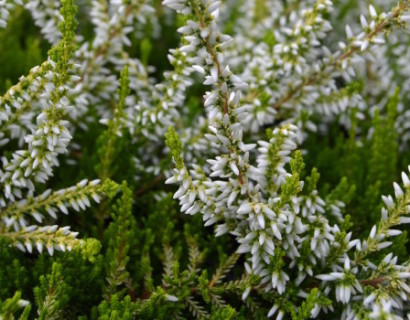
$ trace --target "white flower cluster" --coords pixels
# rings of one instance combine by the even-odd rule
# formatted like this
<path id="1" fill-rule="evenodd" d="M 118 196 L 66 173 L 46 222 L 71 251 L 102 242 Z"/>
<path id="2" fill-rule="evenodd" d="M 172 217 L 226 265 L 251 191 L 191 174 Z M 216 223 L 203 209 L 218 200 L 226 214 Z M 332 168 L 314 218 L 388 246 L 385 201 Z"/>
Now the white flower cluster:
<path id="1" fill-rule="evenodd" d="M 359 319 L 359 310 L 375 320 L 382 314 L 399 315 L 409 296 L 408 285 L 409 271 L 407 266 L 397 265 L 397 259 L 389 255 L 377 265 L 367 258 L 371 253 L 382 250 L 392 244 L 385 238 L 401 234 L 400 230 L 390 228 L 407 222 L 409 195 L 407 174 L 402 174 L 406 193 L 395 183 L 396 205 L 391 197 L 384 197 L 387 208 L 382 210 L 382 219 L 378 228 L 374 227 L 368 240 L 352 239 L 352 233 L 344 234 L 331 216 L 342 222 L 341 211 L 344 205 L 341 201 L 327 202 L 319 196 L 316 190 L 303 191 L 304 183 L 299 178 L 297 157 L 291 160 L 291 155 L 300 140 L 299 132 L 295 126 L 287 124 L 273 130 L 270 141 L 258 141 L 259 147 L 255 153 L 256 144 L 244 143 L 244 131 L 259 131 L 259 126 L 272 123 L 276 113 L 263 114 L 255 126 L 250 120 L 249 114 L 256 114 L 246 101 L 242 104 L 241 92 L 252 92 L 252 86 L 259 81 L 245 74 L 254 71 L 253 59 L 249 69 L 237 62 L 236 66 L 245 70 L 243 75 L 251 84 L 250 88 L 225 64 L 235 57 L 223 56 L 224 49 L 242 53 L 255 48 L 230 48 L 231 38 L 220 33 L 216 21 L 219 11 L 219 1 L 204 1 L 164 0 L 164 4 L 187 16 L 186 26 L 179 28 L 189 42 L 180 50 L 186 52 L 196 52 L 196 57 L 187 59 L 194 69 L 205 77 L 204 85 L 211 85 L 213 89 L 204 95 L 209 133 L 204 135 L 220 153 L 215 158 L 207 160 L 210 168 L 203 168 L 194 164 L 190 170 L 176 160 L 177 167 L 166 183 L 179 183 L 180 187 L 173 197 L 179 199 L 182 213 L 191 214 L 201 213 L 206 227 L 217 223 L 215 230 L 217 236 L 229 233 L 235 237 L 239 245 L 238 252 L 246 254 L 249 258 L 246 267 L 248 272 L 259 276 L 266 291 L 273 291 L 286 298 L 288 287 L 300 287 L 302 283 L 320 280 L 318 286 L 324 296 L 335 295 L 335 301 L 343 305 L 343 319 Z M 295 89 L 303 91 L 309 96 L 299 100 L 304 104 L 316 105 L 320 97 L 311 86 L 331 81 L 327 95 L 335 94 L 334 78 L 341 75 L 348 79 L 356 75 L 348 62 L 355 57 L 357 52 L 366 50 L 372 44 L 384 43 L 378 37 L 383 25 L 396 18 L 405 7 L 401 3 L 392 13 L 379 15 L 370 7 L 371 23 L 362 17 L 363 32 L 355 36 L 347 29 L 350 45 L 341 45 L 343 52 L 330 53 L 316 66 L 308 67 L 306 75 L 298 64 L 286 64 L 285 58 L 289 53 L 299 57 L 297 45 L 279 45 L 272 51 L 276 58 L 267 59 L 279 63 L 272 69 L 279 70 L 277 75 L 290 80 L 279 81 L 285 89 L 273 88 L 281 95 L 276 101 L 287 108 L 286 104 L 296 93 Z M 292 42 L 292 37 L 302 37 L 302 46 L 308 42 L 313 49 L 331 27 L 320 18 L 320 11 L 329 12 L 332 7 L 331 1 L 317 1 L 312 11 L 303 10 L 303 16 L 315 15 L 318 28 L 311 26 L 308 33 L 298 30 L 307 24 L 298 21 L 294 28 L 285 32 Z M 288 311 L 283 299 L 278 298 L 268 315 L 281 319 Z M 324 111 L 329 114 L 345 112 L 349 101 L 345 95 L 338 103 L 330 102 L 339 110 Z M 386 286 L 380 290 L 380 297 L 366 297 L 365 292 L 382 282 Z M 334 306 L 319 305 L 311 313 L 316 317 L 319 313 L 334 310 Z M 303 81 L 295 83 L 290 75 L 293 68 Z M 329 274 L 314 274 L 325 266 L 330 266 L 332 270 Z M 385 298 L 388 285 L 395 288 L 399 284 L 400 288 Z M 361 97 L 353 94 L 352 99 L 362 104 Z M 286 171 L 286 166 L 291 161 L 292 173 Z M 244 300 L 250 292 L 249 288 L 243 294 Z M 255 165 L 251 159 L 256 153 Z M 322 104 L 323 111 L 330 108 Z M 365 306 L 365 310 L 359 308 L 360 303 Z M 302 289 L 299 295 L 306 296 Z"/>
<path id="2" fill-rule="evenodd" d="M 278 108 L 282 104 L 286 107 L 298 109 L 300 105 L 290 105 L 290 92 L 292 87 L 300 84 L 300 80 L 309 75 L 309 73 L 318 68 L 317 63 L 319 57 L 329 54 L 328 50 L 323 44 L 323 40 L 331 29 L 330 22 L 323 17 L 332 11 L 333 6 L 332 1 L 315 1 L 311 8 L 309 4 L 288 12 L 276 1 L 269 1 L 265 5 L 276 9 L 272 9 L 272 15 L 262 15 L 263 22 L 255 25 L 254 21 L 260 17 L 255 17 L 255 1 L 249 1 L 244 9 L 246 13 L 237 25 L 238 35 L 235 39 L 235 45 L 227 49 L 227 59 L 233 66 L 237 66 L 244 70 L 240 75 L 250 86 L 249 94 L 244 99 L 244 104 L 251 111 L 246 123 L 253 132 L 258 132 L 260 127 L 267 124 L 272 124 L 276 119 L 282 117 L 278 114 Z M 268 34 L 276 40 L 277 44 L 270 48 L 262 39 Z M 298 103 L 309 104 L 308 100 L 296 102 Z M 264 91 L 263 95 L 256 94 Z M 246 68 L 242 67 L 251 64 Z"/>
<path id="3" fill-rule="evenodd" d="M 61 102 L 68 106 L 76 106 L 67 111 L 71 123 L 76 123 L 76 125 L 66 124 L 69 131 L 64 133 L 69 138 L 78 128 L 87 129 L 87 123 L 100 120 L 103 124 L 105 119 L 111 117 L 111 110 L 106 108 L 96 108 L 99 119 L 94 118 L 91 106 L 106 105 L 107 100 L 115 101 L 118 79 L 118 73 L 125 65 L 129 65 L 132 94 L 127 101 L 130 109 L 125 111 L 127 116 L 122 122 L 124 127 L 129 129 L 132 135 L 144 140 L 147 148 L 163 148 L 162 138 L 166 129 L 159 130 L 156 122 L 164 122 L 163 128 L 167 128 L 180 114 L 172 110 L 177 105 L 181 105 L 185 94 L 178 94 L 183 82 L 178 74 L 186 74 L 186 71 L 172 72 L 167 76 L 173 83 L 154 86 L 149 76 L 153 69 L 145 65 L 138 59 L 130 57 L 125 48 L 130 45 L 129 37 L 136 32 L 135 25 L 143 25 L 150 22 L 155 25 L 156 21 L 153 17 L 153 8 L 150 0 L 136 0 L 132 1 L 111 1 L 107 3 L 96 1 L 82 5 L 88 7 L 95 34 L 94 40 L 90 42 L 86 41 L 80 36 L 75 37 L 79 48 L 75 53 L 75 67 L 74 75 L 67 79 L 65 86 L 68 93 Z M 43 92 L 53 90 L 52 65 L 47 61 L 40 66 L 33 68 L 27 77 L 22 77 L 19 84 L 11 88 L 0 100 L 0 146 L 17 138 L 20 146 L 25 142 L 24 137 L 33 131 L 37 132 L 39 126 L 37 117 L 39 113 L 49 101 Z M 61 18 L 59 1 L 25 1 L 25 7 L 30 10 L 35 21 L 40 27 L 47 40 L 54 45 L 61 37 L 58 28 L 58 22 Z M 136 157 L 137 164 L 141 162 L 140 158 L 150 163 L 150 159 L 145 151 Z M 178 59 L 173 65 L 184 66 Z M 175 53 L 176 58 L 180 59 L 181 54 Z M 138 137 L 142 130 L 143 138 Z M 152 146 L 151 141 L 157 142 Z M 152 170 L 159 170 L 156 166 Z"/>
<path id="4" fill-rule="evenodd" d="M 51 0 L 0 0 L 0 27 L 4 29 L 7 25 L 7 22 L 10 15 L 10 11 L 17 6 L 23 6 L 31 12 L 35 23 L 41 29 L 44 36 L 51 44 L 57 44 L 61 37 L 58 27 L 59 23 L 64 19 L 59 12 L 60 2 Z"/>
<path id="5" fill-rule="evenodd" d="M 36 127 L 32 120 L 36 117 L 35 110 L 41 110 L 41 105 L 40 101 L 42 98 L 41 94 L 44 90 L 46 86 L 50 81 L 50 73 L 52 69 L 52 65 L 48 60 L 41 65 L 32 68 L 26 77 L 22 76 L 19 83 L 9 89 L 3 97 L 0 97 L 0 121 L 1 135 L 0 145 L 5 145 L 14 139 L 18 139 L 18 145 L 22 146 L 24 142 L 24 137 Z M 45 73 L 49 75 L 47 79 Z M 47 103 L 45 101 L 41 103 Z"/>
<path id="6" fill-rule="evenodd" d="M 21 77 L 19 83 L 9 89 L 4 96 L 0 98 L 0 136 L 2 145 L 8 144 L 14 138 L 19 137 L 19 144 L 26 148 L 12 152 L 11 156 L 1 155 L 2 165 L 0 169 L 0 211 L 2 235 L 10 240 L 12 244 L 23 250 L 31 252 L 34 245 L 40 253 L 45 246 L 51 255 L 55 249 L 63 251 L 81 243 L 76 237 L 77 233 L 69 231 L 69 227 L 48 226 L 40 227 L 31 223 L 35 221 L 41 223 L 46 212 L 52 219 L 57 219 L 57 212 L 67 214 L 70 207 L 76 211 L 84 210 L 91 205 L 89 198 L 91 197 L 98 202 L 103 191 L 98 180 L 90 181 L 84 180 L 72 187 L 56 191 L 46 190 L 41 195 L 35 196 L 37 184 L 45 183 L 53 174 L 53 168 L 59 164 L 58 157 L 66 153 L 68 145 L 72 137 L 69 127 L 68 115 L 73 108 L 68 98 L 73 92 L 68 84 L 78 78 L 73 75 L 77 67 L 69 59 L 72 36 L 67 30 L 73 22 L 74 9 L 70 1 L 64 1 L 62 14 L 67 15 L 67 21 L 63 19 L 63 27 L 67 28 L 62 39 L 52 50 L 52 56 L 40 66 L 34 67 L 27 77 Z"/>
<path id="7" fill-rule="evenodd" d="M 132 91 L 127 100 L 127 106 L 121 124 L 121 130 L 128 129 L 134 138 L 133 143 L 145 145 L 137 150 L 142 150 L 135 158 L 135 163 L 138 170 L 143 170 L 147 172 L 159 172 L 159 159 L 152 158 L 151 154 L 156 154 L 163 149 L 163 136 L 170 124 L 180 122 L 180 114 L 175 109 L 183 104 L 185 97 L 185 88 L 193 84 L 188 75 L 192 72 L 186 68 L 184 60 L 186 54 L 178 50 L 172 50 L 169 56 L 170 63 L 174 66 L 174 70 L 164 74 L 165 80 L 158 84 L 154 84 L 149 74 L 155 71 L 152 67 L 145 65 L 139 59 L 130 57 L 126 48 L 131 45 L 130 37 L 138 33 L 138 28 L 150 22 L 155 30 L 159 28 L 153 14 L 154 10 L 152 0 L 134 0 L 132 1 L 116 1 L 104 2 L 94 1 L 83 5 L 89 9 L 90 19 L 94 27 L 95 38 L 90 42 L 84 41 L 81 36 L 76 38 L 79 48 L 75 53 L 75 60 L 80 66 L 75 75 L 67 85 L 70 89 L 69 102 L 76 107 L 68 114 L 73 122 L 79 122 L 78 126 L 69 128 L 72 133 L 77 128 L 87 129 L 88 123 L 98 121 L 105 125 L 112 116 L 110 108 L 95 108 L 97 113 L 100 118 L 96 119 L 91 111 L 95 106 L 106 106 L 108 101 L 115 101 L 119 72 L 126 64 L 129 68 L 130 87 Z M 27 6 L 32 2 L 28 1 Z M 39 12 L 43 11 L 40 7 Z"/>
<path id="8" fill-rule="evenodd" d="M 59 11 L 60 7 L 60 2 L 52 0 L 29 0 L 31 1 L 26 1 L 25 8 L 31 12 L 33 19 L 35 23 L 41 30 L 44 36 L 51 44 L 56 45 L 59 41 L 61 37 L 58 27 L 63 18 Z"/>
<path id="9" fill-rule="evenodd" d="M 43 76 L 50 81 L 45 86 L 41 96 L 42 111 L 36 118 L 37 122 L 36 126 L 32 129 L 32 133 L 25 136 L 24 139 L 27 144 L 27 150 L 19 150 L 14 153 L 11 159 L 2 158 L 3 166 L 0 170 L 1 174 L 1 183 L 4 189 L 4 198 L 13 201 L 22 196 L 21 189 L 27 189 L 32 193 L 34 190 L 34 182 L 39 182 L 44 183 L 52 174 L 52 168 L 58 165 L 58 155 L 63 154 L 67 151 L 67 145 L 71 139 L 71 135 L 68 130 L 68 122 L 62 117 L 70 111 L 69 100 L 64 96 L 56 100 L 52 97 L 58 96 L 56 92 L 62 93 L 68 89 L 66 84 L 53 83 L 53 79 L 60 77 L 59 73 L 51 69 Z M 56 64 L 52 60 L 48 60 L 50 65 Z M 19 103 L 17 102 L 14 107 Z"/>
<path id="10" fill-rule="evenodd" d="M 370 17 L 360 16 L 361 25 L 357 26 L 358 31 L 354 33 L 351 27 L 346 26 L 347 43 L 340 41 L 328 42 L 329 32 L 333 27 L 327 17 L 332 13 L 333 6 L 331 1 L 313 1 L 293 6 L 289 12 L 279 4 L 269 3 L 277 11 L 271 10 L 273 14 L 264 16 L 261 23 L 255 24 L 254 1 L 247 1 L 244 17 L 236 25 L 238 29 L 233 46 L 226 50 L 227 61 L 241 71 L 240 77 L 250 85 L 250 90 L 242 101 L 252 112 L 247 120 L 251 130 L 256 133 L 261 126 L 274 123 L 278 119 L 285 119 L 294 123 L 304 129 L 317 131 L 317 123 L 299 121 L 307 113 L 312 116 L 320 114 L 318 118 L 324 125 L 341 114 L 340 120 L 344 125 L 349 125 L 346 109 L 357 108 L 362 111 L 367 107 L 363 99 L 358 93 L 339 85 L 341 76 L 348 84 L 355 76 L 357 71 L 354 67 L 365 67 L 369 60 L 374 66 L 383 65 L 384 69 L 378 71 L 383 76 L 375 78 L 385 80 L 382 89 L 379 83 L 375 89 L 379 93 L 384 90 L 391 93 L 395 86 L 385 74 L 389 65 L 380 60 L 380 44 L 384 43 L 384 26 L 406 20 L 406 16 L 401 14 L 407 4 L 402 4 L 390 12 L 378 14 L 373 6 L 368 7 Z M 277 44 L 270 48 L 263 39 L 267 35 L 271 36 Z M 366 116 L 359 112 L 355 115 L 362 119 Z M 340 47 L 332 48 L 333 43 L 338 43 Z M 272 25 L 276 27 L 272 32 Z"/>
<path id="11" fill-rule="evenodd" d="M 21 5 L 23 4 L 22 0 L 1 0 L 0 3 L 0 28 L 4 28 L 7 26 L 7 22 L 10 15 L 10 11 L 15 8 L 16 5 Z"/>
<path id="12" fill-rule="evenodd" d="M 20 251 L 32 253 L 34 246 L 40 254 L 45 247 L 50 256 L 54 254 L 54 250 L 63 251 L 71 251 L 74 245 L 78 245 L 78 241 L 76 238 L 78 234 L 77 232 L 72 232 L 69 227 L 58 228 L 58 225 L 39 227 L 34 225 L 25 227 L 17 232 L 4 232 L 3 235 L 11 239 L 13 243 Z"/>
<path id="13" fill-rule="evenodd" d="M 30 197 L 18 201 L 8 206 L 0 212 L 0 216 L 2 217 L 4 222 L 7 227 L 13 226 L 16 231 L 18 231 L 20 227 L 26 227 L 28 223 L 25 216 L 30 216 L 40 223 L 43 221 L 44 215 L 39 211 L 44 210 L 52 219 L 57 219 L 57 212 L 61 211 L 65 214 L 68 214 L 68 209 L 72 208 L 76 211 L 84 210 L 91 205 L 89 198 L 91 196 L 97 204 L 100 200 L 100 197 L 98 193 L 98 188 L 99 180 L 94 180 L 90 182 L 87 180 L 81 180 L 76 186 L 52 192 L 52 190 L 48 189 L 38 196 L 34 197 Z"/>
<path id="14" fill-rule="evenodd" d="M 131 44 L 129 38 L 133 30 L 133 25 L 138 21 L 145 21 L 147 16 L 153 15 L 149 0 L 133 1 L 112 1 L 108 3 L 93 1 L 88 8 L 95 35 L 94 39 L 89 42 L 77 36 L 77 43 L 79 48 L 75 53 L 75 61 L 81 66 L 78 72 L 78 78 L 73 80 L 70 86 L 74 91 L 70 98 L 77 109 L 69 116 L 75 121 L 80 121 L 80 127 L 86 129 L 88 122 L 97 120 L 89 116 L 90 106 L 99 105 L 104 105 L 107 100 L 115 101 L 118 79 L 118 73 L 125 65 L 129 66 L 130 73 L 131 87 L 138 95 L 144 96 L 150 91 L 151 85 L 148 77 L 149 71 L 138 59 L 130 58 L 125 48 Z M 95 108 L 102 119 L 111 117 L 110 111 L 104 108 Z M 107 67 L 114 64 L 113 70 Z"/>
<path id="15" fill-rule="evenodd" d="M 368 257 L 371 253 L 377 252 L 392 245 L 388 238 L 400 235 L 402 231 L 396 228 L 403 224 L 410 224 L 410 217 L 406 216 L 410 213 L 410 181 L 407 174 L 403 171 L 402 176 L 404 191 L 398 184 L 394 182 L 395 200 L 390 196 L 382 196 L 386 206 L 381 211 L 382 215 L 379 225 L 372 228 L 369 237 L 362 241 L 358 239 L 350 240 L 348 248 L 355 249 L 354 255 L 347 251 L 345 256 L 341 257 L 340 264 L 333 265 L 331 273 L 315 276 L 323 281 L 324 291 L 330 292 L 332 286 L 335 291 L 336 300 L 346 305 L 343 316 L 346 319 L 360 319 L 365 315 L 371 319 L 379 319 L 383 317 L 387 319 L 402 319 L 401 315 L 404 305 L 408 304 L 410 289 L 409 283 L 410 269 L 407 264 L 403 265 L 398 263 L 398 258 L 389 253 L 377 265 Z M 362 277 L 365 275 L 371 275 L 368 279 Z M 365 309 L 357 307 L 364 305 Z"/>
<path id="16" fill-rule="evenodd" d="M 33 246 L 41 253 L 44 246 L 52 256 L 54 249 L 61 251 L 71 250 L 73 246 L 79 244 L 76 237 L 79 233 L 70 231 L 70 227 L 65 227 L 59 228 L 57 225 L 40 227 L 36 225 L 29 225 L 31 219 L 39 223 L 43 222 L 45 212 L 51 219 L 58 219 L 57 213 L 61 212 L 68 215 L 70 209 L 77 211 L 84 210 L 91 205 L 89 196 L 96 202 L 100 202 L 101 187 L 99 185 L 99 180 L 90 181 L 86 180 L 82 180 L 76 185 L 69 188 L 56 191 L 47 190 L 37 197 L 30 197 L 19 201 L 3 209 L 0 214 L 5 230 L 3 230 L 2 235 L 10 238 L 15 246 L 24 252 L 27 251 L 31 253 Z"/>

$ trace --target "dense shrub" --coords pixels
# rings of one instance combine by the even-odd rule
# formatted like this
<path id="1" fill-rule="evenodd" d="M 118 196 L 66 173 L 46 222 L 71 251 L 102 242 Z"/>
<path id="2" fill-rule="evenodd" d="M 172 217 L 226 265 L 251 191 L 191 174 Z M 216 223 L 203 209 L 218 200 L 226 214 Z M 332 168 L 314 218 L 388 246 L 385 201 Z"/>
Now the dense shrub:
<path id="1" fill-rule="evenodd" d="M 410 40 L 407 23 L 410 17 L 408 0 L 337 1 L 325 0 L 76 0 L 0 0 L 0 255 L 0 319 L 187 319 L 198 318 L 221 319 L 404 319 L 410 317 L 410 271 L 407 226 L 410 221 L 410 94 Z"/>

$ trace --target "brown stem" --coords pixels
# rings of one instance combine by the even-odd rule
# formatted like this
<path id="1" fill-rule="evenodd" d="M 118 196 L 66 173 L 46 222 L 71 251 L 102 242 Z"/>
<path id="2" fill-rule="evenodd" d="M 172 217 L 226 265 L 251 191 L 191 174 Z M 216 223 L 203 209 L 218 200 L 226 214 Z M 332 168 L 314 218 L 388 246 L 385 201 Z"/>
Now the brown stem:
<path id="1" fill-rule="evenodd" d="M 157 176 L 139 189 L 135 190 L 134 195 L 137 197 L 142 195 L 152 189 L 160 183 L 164 181 L 164 176 L 162 175 L 158 175 L 160 176 Z"/>
<path id="2" fill-rule="evenodd" d="M 361 279 L 360 284 L 365 285 L 373 286 L 374 287 L 378 287 L 382 282 L 386 281 L 386 278 L 384 277 L 377 277 L 379 278 L 369 279 L 362 280 Z"/>

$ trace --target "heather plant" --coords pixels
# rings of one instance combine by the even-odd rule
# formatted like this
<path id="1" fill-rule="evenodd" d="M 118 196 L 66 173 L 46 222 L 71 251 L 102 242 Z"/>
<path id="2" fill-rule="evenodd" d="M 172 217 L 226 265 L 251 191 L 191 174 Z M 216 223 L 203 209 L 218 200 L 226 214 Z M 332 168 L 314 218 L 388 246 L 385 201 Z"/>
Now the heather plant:
<path id="1" fill-rule="evenodd" d="M 407 227 L 410 222 L 410 75 L 409 0 L 338 1 L 324 0 L 92 0 L 0 0 L 0 319 L 301 319 L 407 319 L 410 315 L 410 249 Z"/>

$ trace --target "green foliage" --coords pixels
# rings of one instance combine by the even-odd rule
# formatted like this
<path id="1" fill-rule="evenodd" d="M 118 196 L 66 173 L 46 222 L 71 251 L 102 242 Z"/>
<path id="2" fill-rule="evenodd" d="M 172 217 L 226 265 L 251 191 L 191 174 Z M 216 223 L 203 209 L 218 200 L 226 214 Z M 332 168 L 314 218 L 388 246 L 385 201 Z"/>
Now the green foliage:
<path id="1" fill-rule="evenodd" d="M 292 175 L 286 178 L 286 182 L 281 186 L 281 201 L 277 203 L 276 207 L 279 208 L 283 207 L 286 203 L 289 203 L 292 197 L 298 194 L 301 190 L 300 180 L 300 176 L 305 165 L 303 161 L 302 155 L 300 151 L 296 151 L 293 159 L 291 159 L 290 163 Z"/>
<path id="2" fill-rule="evenodd" d="M 12 298 L 7 299 L 4 301 L 0 301 L 0 315 L 1 319 L 8 320 L 12 320 L 16 319 L 23 320 L 27 320 L 31 309 L 31 305 L 27 305 L 27 301 L 21 300 L 21 292 L 16 292 Z M 23 313 L 19 311 L 24 307 Z M 16 313 L 20 313 L 20 315 L 16 317 Z"/>
<path id="3" fill-rule="evenodd" d="M 38 308 L 37 312 L 39 319 L 60 319 L 63 315 L 63 310 L 65 309 L 70 298 L 70 288 L 65 284 L 62 272 L 62 266 L 58 263 L 53 263 L 52 267 L 52 271 L 50 275 L 40 277 L 40 285 L 34 289 L 35 300 Z"/>
<path id="4" fill-rule="evenodd" d="M 182 156 L 181 157 L 182 151 L 182 146 L 181 141 L 179 137 L 176 133 L 174 128 L 170 126 L 168 130 L 168 132 L 165 136 L 166 140 L 166 144 L 170 150 L 173 158 L 175 162 L 177 170 L 178 169 L 182 169 L 184 166 Z"/>
<path id="5" fill-rule="evenodd" d="M 9 297 L 11 293 L 15 292 L 19 289 L 21 290 L 29 285 L 29 277 L 27 269 L 21 262 L 21 255 L 17 254 L 9 247 L 9 243 L 7 239 L 1 237 L 0 242 L 0 254 L 2 258 L 0 261 L 0 267 L 2 271 L 0 274 L 0 300 L 3 300 Z"/>
<path id="6" fill-rule="evenodd" d="M 131 191 L 124 182 L 121 187 L 122 196 L 113 207 L 112 219 L 113 219 L 106 231 L 105 237 L 107 238 L 106 264 L 106 276 L 107 286 L 105 292 L 106 297 L 109 301 L 113 294 L 117 294 L 118 297 L 122 297 L 126 290 L 121 287 L 124 286 L 131 288 L 131 280 L 127 268 L 127 264 L 129 260 L 128 253 L 131 245 L 133 245 L 136 233 L 136 224 L 132 215 L 132 207 L 133 199 Z"/>
<path id="7" fill-rule="evenodd" d="M 325 297 L 320 295 L 319 290 L 316 288 L 311 290 L 311 291 L 306 298 L 306 299 L 296 311 L 293 309 L 291 312 L 292 320 L 307 320 L 311 318 L 313 309 L 318 306 L 327 306 L 331 305 L 331 300 Z"/>
<path id="8" fill-rule="evenodd" d="M 228 320 L 245 319 L 241 317 L 235 309 L 230 306 L 227 306 L 222 308 L 219 310 L 214 311 L 216 312 L 212 312 L 210 319 L 213 320 Z"/>
<path id="9" fill-rule="evenodd" d="M 352 125 L 346 136 L 336 131 L 333 135 L 326 137 L 324 142 L 315 146 L 310 144 L 306 147 L 312 150 L 312 158 L 308 157 L 308 168 L 314 163 L 327 185 L 319 185 L 319 190 L 328 195 L 328 199 L 339 199 L 348 205 L 346 211 L 350 212 L 355 224 L 361 227 L 365 225 L 369 227 L 379 219 L 379 214 L 382 204 L 380 200 L 381 195 L 389 193 L 392 183 L 398 179 L 398 169 L 399 149 L 395 127 L 400 90 L 396 90 L 390 98 L 383 113 L 376 108 L 370 127 L 364 128 L 368 131 L 358 133 L 356 111 L 351 115 Z M 362 221 L 362 212 L 372 212 L 366 221 Z M 324 149 L 322 144 L 327 145 Z M 321 150 L 315 149 L 320 146 Z M 332 192 L 328 194 L 332 187 Z"/>
<path id="10" fill-rule="evenodd" d="M 124 118 L 125 99 L 129 94 L 129 72 L 127 67 L 124 67 L 121 73 L 119 82 L 120 86 L 117 91 L 118 99 L 114 112 L 114 118 L 109 120 L 108 121 L 106 130 L 98 137 L 96 145 L 99 162 L 95 165 L 95 169 L 100 179 L 104 181 L 109 178 L 124 179 L 130 180 L 129 178 L 133 172 L 127 171 L 125 175 L 122 169 L 131 167 L 130 158 L 131 154 L 129 136 L 121 129 Z"/>
<path id="11" fill-rule="evenodd" d="M 98 308 L 100 316 L 99 319 L 110 320 L 118 320 L 122 319 L 126 320 L 135 319 L 135 311 L 136 307 L 128 295 L 124 300 L 119 300 L 117 295 L 112 295 L 109 301 L 110 302 L 104 301 Z"/>
<path id="12" fill-rule="evenodd" d="M 63 17 L 63 21 L 59 23 L 59 28 L 62 35 L 62 41 L 59 42 L 57 46 L 53 47 L 48 53 L 49 57 L 57 63 L 57 67 L 56 68 L 60 74 L 59 79 L 55 79 L 56 83 L 61 84 L 66 80 L 67 74 L 67 68 L 69 61 L 75 49 L 74 39 L 76 34 L 75 32 L 78 24 L 75 18 L 75 16 L 78 10 L 75 4 L 74 0 L 61 0 L 61 6 L 60 13 Z"/>
<path id="13" fill-rule="evenodd" d="M 10 22 L 6 29 L 0 29 L 0 94 L 3 94 L 12 84 L 16 82 L 21 75 L 26 74 L 33 66 L 41 64 L 45 57 L 45 51 L 46 44 L 41 41 L 37 35 L 37 31 L 32 22 L 29 14 L 21 8 L 11 13 Z"/>

